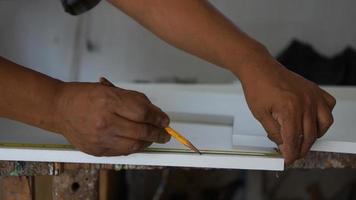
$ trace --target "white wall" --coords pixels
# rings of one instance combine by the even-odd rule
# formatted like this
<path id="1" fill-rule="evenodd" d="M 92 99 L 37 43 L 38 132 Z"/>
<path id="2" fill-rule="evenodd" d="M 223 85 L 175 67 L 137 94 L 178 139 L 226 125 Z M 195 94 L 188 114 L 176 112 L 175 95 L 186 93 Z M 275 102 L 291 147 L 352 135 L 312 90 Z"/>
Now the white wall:
<path id="1" fill-rule="evenodd" d="M 80 80 L 96 80 L 100 76 L 106 76 L 113 81 L 118 82 L 138 80 L 155 80 L 163 78 L 171 78 L 175 76 L 182 78 L 198 78 L 202 82 L 222 82 L 227 79 L 232 80 L 233 76 L 226 71 L 222 70 L 172 47 L 161 40 L 135 22 L 124 14 L 104 1 L 92 11 L 86 20 L 90 21 L 88 27 L 85 31 L 87 34 L 87 41 L 94 45 L 94 50 L 91 51 L 84 47 L 79 77 Z"/>
<path id="2" fill-rule="evenodd" d="M 342 50 L 347 45 L 351 45 L 356 49 L 356 1 L 352 0 L 300 0 L 296 1 L 286 0 L 271 0 L 267 1 L 261 0 L 234 0 L 224 1 L 214 0 L 215 5 L 218 7 L 246 32 L 253 36 L 266 45 L 273 54 L 280 52 L 292 38 L 298 38 L 311 44 L 320 52 L 327 55 L 332 55 Z"/>
<path id="3" fill-rule="evenodd" d="M 0 0 L 0 56 L 4 57 L 42 72 L 53 76 L 57 78 L 68 80 L 72 79 L 72 61 L 73 49 L 76 27 L 78 19 L 65 14 L 59 0 L 33 0 L 29 1 L 21 0 Z"/>
<path id="4" fill-rule="evenodd" d="M 74 49 L 75 34 L 79 18 L 70 16 L 64 13 L 59 0 L 33 0 L 29 1 L 21 0 L 0 0 L 0 55 L 61 79 L 70 80 L 77 77 L 81 80 L 95 80 L 102 75 L 107 76 L 114 81 L 151 80 L 176 77 L 187 78 L 196 78 L 201 82 L 224 82 L 236 79 L 228 72 L 213 66 L 199 59 L 177 50 L 158 39 L 122 13 L 103 1 L 97 8 L 81 17 L 85 19 L 80 37 L 81 49 Z M 282 50 L 292 38 L 298 38 L 312 44 L 321 52 L 327 55 L 335 54 L 348 45 L 356 46 L 356 28 L 354 20 L 356 16 L 356 1 L 350 0 L 301 0 L 297 1 L 275 0 L 266 1 L 260 0 L 211 0 L 215 5 L 245 31 L 263 43 L 275 54 Z M 94 48 L 88 51 L 85 44 L 89 42 Z M 78 77 L 75 71 L 74 64 L 80 67 Z M 73 58 L 74 54 L 83 56 Z"/>
<path id="5" fill-rule="evenodd" d="M 235 79 L 230 73 L 221 69 L 214 67 L 210 64 L 171 47 L 157 38 L 107 3 L 104 2 L 90 14 L 90 25 L 87 30 L 88 39 L 95 47 L 93 51 L 84 50 L 79 76 L 79 80 L 96 80 L 98 76 L 105 75 L 114 81 L 155 80 L 165 77 L 169 78 L 174 76 L 192 78 L 196 78 L 201 82 L 227 82 Z M 347 45 L 356 46 L 356 27 L 352 19 L 356 19 L 356 1 L 348 0 L 341 0 L 337 1 L 331 0 L 302 0 L 296 1 L 274 0 L 270 1 L 256 0 L 214 0 L 213 3 L 234 22 L 247 32 L 267 46 L 271 52 L 275 55 L 288 45 L 292 38 L 298 38 L 315 46 L 317 50 L 327 55 L 332 55 L 343 49 Z"/>

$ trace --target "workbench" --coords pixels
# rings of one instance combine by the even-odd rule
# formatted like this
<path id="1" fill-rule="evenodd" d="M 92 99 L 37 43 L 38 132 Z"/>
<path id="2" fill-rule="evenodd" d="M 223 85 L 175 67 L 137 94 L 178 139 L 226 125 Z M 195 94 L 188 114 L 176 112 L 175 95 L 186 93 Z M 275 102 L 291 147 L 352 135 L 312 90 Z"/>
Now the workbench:
<path id="1" fill-rule="evenodd" d="M 25 193 L 26 195 L 26 188 L 32 187 L 28 179 L 18 178 L 21 177 L 25 177 L 30 178 L 34 176 L 53 176 L 52 181 L 52 196 L 53 200 L 75 199 L 82 199 L 93 200 L 98 198 L 100 192 L 99 185 L 99 179 L 103 182 L 103 172 L 110 170 L 143 170 L 162 169 L 167 168 L 162 166 L 146 166 L 124 165 L 94 164 L 85 164 L 42 162 L 31 162 L 9 161 L 0 161 L 0 176 L 3 177 L 0 182 L 2 182 L 0 190 L 7 191 L 12 194 Z M 310 152 L 306 157 L 297 161 L 292 165 L 287 167 L 287 170 L 302 169 L 345 169 L 347 168 L 356 169 L 356 154 L 350 154 L 323 152 Z M 3 187 L 6 185 L 12 185 L 14 188 Z M 80 190 L 76 188 L 80 186 Z"/>

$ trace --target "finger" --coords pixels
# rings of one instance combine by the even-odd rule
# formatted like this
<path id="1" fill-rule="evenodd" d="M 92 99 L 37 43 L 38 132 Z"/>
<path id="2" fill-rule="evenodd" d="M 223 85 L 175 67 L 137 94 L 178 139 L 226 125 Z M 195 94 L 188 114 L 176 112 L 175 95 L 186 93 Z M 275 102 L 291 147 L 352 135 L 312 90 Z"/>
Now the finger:
<path id="1" fill-rule="evenodd" d="M 317 114 L 318 134 L 318 138 L 322 137 L 327 131 L 333 123 L 334 121 L 333 116 L 329 107 L 324 103 L 320 103 L 317 108 Z"/>
<path id="2" fill-rule="evenodd" d="M 139 148 L 139 152 L 143 151 L 147 148 L 152 145 L 152 142 L 144 142 L 144 143 L 141 148 L 140 150 Z"/>
<path id="3" fill-rule="evenodd" d="M 302 129 L 301 116 L 298 112 L 294 112 L 297 110 L 286 110 L 281 112 L 280 116 L 277 115 L 277 120 L 278 120 L 281 127 L 281 134 L 283 142 L 283 144 L 281 150 L 283 155 L 285 159 L 286 164 L 290 164 L 296 160 L 299 156 L 300 150 L 300 138 L 299 136 L 303 134 Z"/>
<path id="4" fill-rule="evenodd" d="M 120 110 L 117 114 L 121 115 L 130 119 L 134 121 L 147 123 L 152 124 L 157 126 L 166 127 L 169 125 L 169 119 L 168 115 L 163 112 L 162 111 L 162 110 L 157 107 L 150 102 L 149 98 L 143 94 L 135 91 L 126 90 L 126 95 L 131 96 L 131 100 L 133 95 L 135 97 L 132 99 L 141 99 L 138 101 L 142 104 L 138 106 L 135 106 L 133 111 L 128 109 L 124 109 L 128 106 L 121 106 L 121 107 L 125 108 Z M 114 84 L 104 77 L 100 77 L 100 78 L 99 82 L 104 85 L 111 87 L 116 87 Z M 129 105 L 134 104 L 132 101 Z M 136 111 L 135 113 L 135 109 L 138 110 L 137 113 Z M 121 89 L 120 92 L 122 92 Z M 120 104 L 122 103 L 121 101 Z"/>
<path id="5" fill-rule="evenodd" d="M 159 108 L 148 101 L 146 96 L 141 93 L 137 92 L 133 92 L 129 91 L 130 92 L 120 93 L 121 97 L 120 96 L 121 101 L 117 101 L 115 106 L 116 114 L 136 122 L 143 123 L 147 123 L 156 126 L 166 128 L 169 124 L 169 119 L 168 115 Z"/>
<path id="6" fill-rule="evenodd" d="M 283 142 L 282 138 L 280 134 L 280 126 L 278 122 L 274 119 L 270 113 L 267 113 L 262 116 L 262 117 L 258 119 L 261 123 L 265 130 L 268 134 L 267 135 L 270 140 L 274 142 L 278 145 L 282 144 Z"/>
<path id="7" fill-rule="evenodd" d="M 304 136 L 302 137 L 301 156 L 302 157 L 303 157 L 307 154 L 314 143 L 317 137 L 317 123 L 316 110 L 314 106 L 313 108 L 307 109 L 303 117 L 303 130 Z"/>
<path id="8" fill-rule="evenodd" d="M 321 89 L 323 97 L 324 97 L 324 99 L 326 102 L 330 110 L 332 111 L 336 104 L 336 99 L 331 95 L 327 92 L 325 90 Z"/>
<path id="9" fill-rule="evenodd" d="M 126 138 L 144 141 L 148 142 L 165 143 L 169 141 L 170 139 L 170 135 L 166 132 L 164 128 L 158 128 L 158 127 L 147 124 L 134 122 L 135 121 L 131 121 L 119 116 L 117 116 L 112 120 L 113 122 L 108 131 L 116 136 L 124 137 Z"/>

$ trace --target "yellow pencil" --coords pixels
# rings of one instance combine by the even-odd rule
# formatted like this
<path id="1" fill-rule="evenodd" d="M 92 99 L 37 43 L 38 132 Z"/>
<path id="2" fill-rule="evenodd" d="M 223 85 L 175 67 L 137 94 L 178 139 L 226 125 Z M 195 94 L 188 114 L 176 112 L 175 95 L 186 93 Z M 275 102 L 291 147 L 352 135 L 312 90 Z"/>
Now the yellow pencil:
<path id="1" fill-rule="evenodd" d="M 186 146 L 191 149 L 191 150 L 200 154 L 202 154 L 191 142 L 182 135 L 170 127 L 168 127 L 164 129 L 170 134 L 170 135 L 176 139 L 182 144 Z"/>

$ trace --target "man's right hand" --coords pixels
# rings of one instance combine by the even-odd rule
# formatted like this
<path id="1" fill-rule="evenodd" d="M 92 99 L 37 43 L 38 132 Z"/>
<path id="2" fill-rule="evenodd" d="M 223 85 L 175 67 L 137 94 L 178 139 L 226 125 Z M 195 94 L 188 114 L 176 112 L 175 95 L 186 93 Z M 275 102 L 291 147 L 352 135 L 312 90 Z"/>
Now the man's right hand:
<path id="1" fill-rule="evenodd" d="M 164 128 L 168 126 L 169 122 L 168 116 L 160 109 L 151 103 L 147 97 L 142 93 L 104 85 L 99 83 L 61 83 L 64 85 L 60 89 L 56 104 L 56 112 L 59 131 L 65 137 L 75 146 L 80 150 L 86 153 L 97 156 L 107 156 L 126 155 L 143 150 L 154 142 L 163 143 L 169 141 L 170 137 Z"/>
<path id="2" fill-rule="evenodd" d="M 312 82 L 290 71 L 275 60 L 273 57 L 266 54 L 264 57 L 256 56 L 250 64 L 247 64 L 240 75 L 247 102 L 255 118 L 259 120 L 268 134 L 268 137 L 278 145 L 284 157 L 286 164 L 291 164 L 296 160 L 305 156 L 310 150 L 315 141 L 324 135 L 332 124 L 333 120 L 332 112 L 336 102 L 335 98 Z"/>

